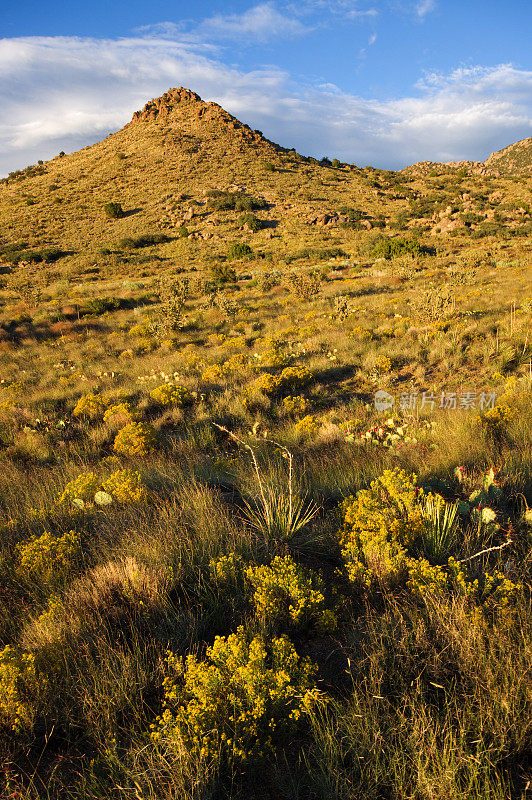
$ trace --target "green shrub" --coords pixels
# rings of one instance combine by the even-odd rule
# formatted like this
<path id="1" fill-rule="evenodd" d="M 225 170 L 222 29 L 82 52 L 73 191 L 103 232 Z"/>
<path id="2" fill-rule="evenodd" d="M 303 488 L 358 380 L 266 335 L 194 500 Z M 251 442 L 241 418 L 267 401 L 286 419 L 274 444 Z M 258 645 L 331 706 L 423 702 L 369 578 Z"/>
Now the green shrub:
<path id="1" fill-rule="evenodd" d="M 211 190 L 207 193 L 209 209 L 220 211 L 226 210 L 249 211 L 265 208 L 267 204 L 264 200 L 251 197 L 242 192 L 232 192 L 220 190 Z"/>
<path id="2" fill-rule="evenodd" d="M 371 249 L 370 254 L 371 258 L 383 258 L 387 260 L 406 255 L 417 257 L 423 256 L 430 251 L 420 243 L 418 239 L 395 238 L 390 238 L 386 236 L 381 236 Z"/>
<path id="3" fill-rule="evenodd" d="M 124 212 L 121 203 L 115 202 L 111 202 L 104 204 L 103 209 L 105 214 L 107 218 L 114 219 L 118 219 L 124 217 Z"/>
<path id="4" fill-rule="evenodd" d="M 169 242 L 171 238 L 162 233 L 152 234 L 148 234 L 143 234 L 137 237 L 125 237 L 118 242 L 120 248 L 134 249 Z"/>
<path id="5" fill-rule="evenodd" d="M 259 219 L 252 213 L 246 213 L 240 217 L 238 221 L 240 225 L 244 226 L 246 225 L 251 231 L 256 232 L 262 229 L 264 223 Z"/>
<path id="6" fill-rule="evenodd" d="M 227 264 L 219 262 L 212 264 L 209 269 L 211 278 L 214 284 L 234 283 L 236 280 L 236 273 L 233 267 Z"/>
<path id="7" fill-rule="evenodd" d="M 228 257 L 232 259 L 238 259 L 247 257 L 252 255 L 253 251 L 251 247 L 245 243 L 238 242 L 234 242 L 229 246 L 228 251 Z"/>
<path id="8" fill-rule="evenodd" d="M 12 243 L 14 244 L 0 246 L 0 256 L 9 263 L 15 265 L 21 262 L 34 263 L 52 263 L 68 254 L 59 248 L 45 248 L 38 250 L 27 249 L 27 243 Z"/>
<path id="9" fill-rule="evenodd" d="M 85 302 L 82 313 L 92 315 L 100 315 L 110 311 L 119 309 L 121 305 L 120 299 L 112 297 L 110 298 L 94 298 Z"/>

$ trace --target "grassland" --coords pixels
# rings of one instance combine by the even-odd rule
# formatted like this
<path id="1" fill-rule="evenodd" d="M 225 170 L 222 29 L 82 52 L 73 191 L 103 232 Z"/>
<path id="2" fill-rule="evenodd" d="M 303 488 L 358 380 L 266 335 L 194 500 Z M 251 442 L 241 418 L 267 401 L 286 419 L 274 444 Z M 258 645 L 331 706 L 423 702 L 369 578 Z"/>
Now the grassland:
<path id="1" fill-rule="evenodd" d="M 46 162 L 0 183 L 0 731 L 1 795 L 10 798 L 178 798 L 455 799 L 526 798 L 532 785 L 530 589 L 532 530 L 531 378 L 532 258 L 530 206 L 532 179 L 522 175 L 485 176 L 466 169 L 392 172 L 309 159 L 266 141 L 216 107 L 186 94 L 173 95 L 117 133 L 90 148 Z M 394 406 L 378 412 L 373 398 L 379 389 L 394 397 Z M 124 214 L 105 216 L 106 203 L 119 203 Z"/>

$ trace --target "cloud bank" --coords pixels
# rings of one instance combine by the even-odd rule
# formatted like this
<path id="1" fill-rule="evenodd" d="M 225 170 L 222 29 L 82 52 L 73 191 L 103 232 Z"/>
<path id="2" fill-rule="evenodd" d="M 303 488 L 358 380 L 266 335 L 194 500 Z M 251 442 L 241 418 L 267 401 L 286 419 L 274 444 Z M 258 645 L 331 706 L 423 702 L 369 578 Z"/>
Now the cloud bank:
<path id="1" fill-rule="evenodd" d="M 214 45 L 172 30 L 173 36 L 152 34 L 115 40 L 105 40 L 71 37 L 26 37 L 0 40 L 0 176 L 63 150 L 69 152 L 96 141 L 125 124 L 146 101 L 174 86 L 183 85 L 198 92 L 205 99 L 214 100 L 279 144 L 319 157 L 326 155 L 356 164 L 398 168 L 419 160 L 483 159 L 493 150 L 532 134 L 532 73 L 507 64 L 491 67 L 460 68 L 448 75 L 432 74 L 424 76 L 406 97 L 384 100 L 354 96 L 328 84 L 317 86 L 298 84 L 288 74 L 274 67 L 246 71 L 224 63 Z M 280 24 L 276 17 L 268 16 L 273 7 L 264 3 L 265 16 L 227 17 L 211 23 L 235 32 L 235 26 L 253 25 L 259 38 L 271 24 Z"/>

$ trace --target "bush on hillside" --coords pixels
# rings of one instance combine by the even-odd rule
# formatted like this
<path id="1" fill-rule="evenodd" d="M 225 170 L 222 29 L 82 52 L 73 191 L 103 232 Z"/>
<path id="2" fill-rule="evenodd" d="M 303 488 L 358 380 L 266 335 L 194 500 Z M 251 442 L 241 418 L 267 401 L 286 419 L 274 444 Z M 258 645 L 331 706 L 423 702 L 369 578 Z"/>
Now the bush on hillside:
<path id="1" fill-rule="evenodd" d="M 238 259 L 250 256 L 253 254 L 252 248 L 245 243 L 238 242 L 234 242 L 229 246 L 228 251 L 228 257 L 232 259 Z"/>
<path id="2" fill-rule="evenodd" d="M 115 202 L 111 202 L 104 204 L 103 209 L 105 214 L 107 218 L 112 219 L 118 219 L 124 217 L 124 212 L 121 203 Z"/>

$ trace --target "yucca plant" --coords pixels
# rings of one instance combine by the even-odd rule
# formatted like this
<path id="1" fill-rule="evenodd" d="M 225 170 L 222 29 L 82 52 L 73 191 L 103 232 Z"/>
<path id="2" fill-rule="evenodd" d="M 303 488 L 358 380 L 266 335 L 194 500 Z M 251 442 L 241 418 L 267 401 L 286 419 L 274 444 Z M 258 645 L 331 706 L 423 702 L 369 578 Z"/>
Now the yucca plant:
<path id="1" fill-rule="evenodd" d="M 440 495 L 428 494 L 424 500 L 422 512 L 427 524 L 423 539 L 425 554 L 430 560 L 438 562 L 443 561 L 449 556 L 455 543 L 458 526 L 458 501 L 451 503 L 446 502 Z"/>
<path id="2" fill-rule="evenodd" d="M 242 503 L 243 517 L 253 530 L 257 531 L 269 542 L 273 540 L 289 541 L 299 532 L 307 526 L 318 513 L 319 508 L 315 502 L 309 499 L 306 493 L 302 494 L 294 490 L 293 455 L 285 446 L 271 440 L 266 440 L 281 450 L 282 455 L 288 462 L 288 473 L 286 486 L 266 482 L 261 472 L 255 451 L 250 445 L 222 426 L 213 423 L 218 428 L 228 434 L 231 438 L 249 451 L 251 455 L 258 489 L 258 496 L 254 504 L 244 499 Z"/>

